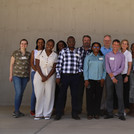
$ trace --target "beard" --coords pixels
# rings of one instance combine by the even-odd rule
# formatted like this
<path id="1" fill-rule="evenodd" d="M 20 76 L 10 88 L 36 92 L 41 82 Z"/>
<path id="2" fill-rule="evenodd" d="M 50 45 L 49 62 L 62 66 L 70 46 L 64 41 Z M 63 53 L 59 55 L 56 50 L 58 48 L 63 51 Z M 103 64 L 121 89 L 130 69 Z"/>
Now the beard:
<path id="1" fill-rule="evenodd" d="M 88 48 L 90 48 L 90 44 L 89 43 L 85 43 L 84 42 L 83 47 Z"/>

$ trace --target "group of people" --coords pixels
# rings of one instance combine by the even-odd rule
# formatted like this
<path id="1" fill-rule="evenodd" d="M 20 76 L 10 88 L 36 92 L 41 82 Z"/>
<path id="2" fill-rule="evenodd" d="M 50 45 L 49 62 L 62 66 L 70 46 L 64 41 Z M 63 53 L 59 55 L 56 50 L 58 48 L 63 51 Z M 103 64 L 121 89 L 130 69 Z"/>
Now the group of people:
<path id="1" fill-rule="evenodd" d="M 107 119 L 114 117 L 113 109 L 118 108 L 118 115 L 117 115 L 120 120 L 126 120 L 126 113 L 130 115 L 134 116 L 134 42 L 131 46 L 131 53 L 129 50 L 129 42 L 125 39 L 120 42 L 118 39 L 112 41 L 110 35 L 105 35 L 103 42 L 104 42 L 103 46 L 98 42 L 93 42 L 91 46 L 91 37 L 88 35 L 84 35 L 82 39 L 83 45 L 77 49 L 75 46 L 76 42 L 74 37 L 70 35 L 67 39 L 67 44 L 61 39 L 56 45 L 56 53 L 54 50 L 55 43 L 53 39 L 49 39 L 45 44 L 44 38 L 38 38 L 36 42 L 36 46 L 34 50 L 30 53 L 26 49 L 28 45 L 28 41 L 25 39 L 20 40 L 20 48 L 12 53 L 10 64 L 10 71 L 9 82 L 13 81 L 15 90 L 15 109 L 12 115 L 16 118 L 20 117 L 24 115 L 20 110 L 23 94 L 30 77 L 31 72 L 32 89 L 31 102 L 31 110 L 30 114 L 34 116 L 34 120 L 46 119 L 47 120 L 51 118 L 53 112 L 55 115 L 55 120 L 60 120 L 64 114 L 67 96 L 67 90 L 70 86 L 71 94 L 71 101 L 72 109 L 71 114 L 73 119 L 78 120 L 81 118 L 79 116 L 82 112 L 83 99 L 84 89 L 86 89 L 86 99 L 87 119 L 99 119 L 102 111 L 106 111 L 104 118 Z M 127 109 L 129 109 L 129 113 L 127 113 Z"/>

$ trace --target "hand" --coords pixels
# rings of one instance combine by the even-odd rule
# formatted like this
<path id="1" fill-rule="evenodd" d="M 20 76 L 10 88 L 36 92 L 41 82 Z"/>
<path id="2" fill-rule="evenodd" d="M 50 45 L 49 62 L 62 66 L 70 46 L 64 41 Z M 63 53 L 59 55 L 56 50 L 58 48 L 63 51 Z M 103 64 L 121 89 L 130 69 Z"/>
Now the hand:
<path id="1" fill-rule="evenodd" d="M 60 78 L 56 78 L 56 82 L 59 86 L 60 82 Z"/>
<path id="2" fill-rule="evenodd" d="M 45 82 L 47 79 L 47 77 L 43 76 L 42 77 L 42 82 Z"/>
<path id="3" fill-rule="evenodd" d="M 87 80 L 85 80 L 85 87 L 87 88 L 89 84 L 89 81 Z"/>
<path id="4" fill-rule="evenodd" d="M 10 76 L 9 79 L 10 82 L 12 82 L 12 76 Z"/>
<path id="5" fill-rule="evenodd" d="M 128 81 L 128 77 L 127 75 L 124 79 L 124 83 L 127 83 Z"/>
<path id="6" fill-rule="evenodd" d="M 118 80 L 115 78 L 112 80 L 114 84 L 117 84 Z"/>
<path id="7" fill-rule="evenodd" d="M 113 73 L 109 73 L 109 75 L 111 78 L 114 77 Z"/>
<path id="8" fill-rule="evenodd" d="M 100 82 L 102 88 L 104 85 L 104 79 L 101 79 Z"/>

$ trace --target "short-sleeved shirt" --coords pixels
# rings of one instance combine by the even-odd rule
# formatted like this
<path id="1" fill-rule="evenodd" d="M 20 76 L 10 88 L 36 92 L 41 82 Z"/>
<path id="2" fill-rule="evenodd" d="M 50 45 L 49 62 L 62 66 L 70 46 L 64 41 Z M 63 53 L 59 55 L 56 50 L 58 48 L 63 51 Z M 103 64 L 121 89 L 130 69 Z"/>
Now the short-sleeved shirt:
<path id="1" fill-rule="evenodd" d="M 24 77 L 29 77 L 30 71 L 30 52 L 26 51 L 25 55 L 22 54 L 20 50 L 21 49 L 14 51 L 12 55 L 15 59 L 15 62 L 13 68 L 13 76 Z"/>
<path id="2" fill-rule="evenodd" d="M 56 64 L 57 62 L 57 54 L 54 52 L 52 52 L 48 57 L 45 50 L 44 50 L 40 52 L 39 51 L 36 57 L 35 58 L 39 60 L 40 60 L 40 67 L 43 74 L 47 76 L 51 70 L 55 62 Z"/>
<path id="3" fill-rule="evenodd" d="M 128 68 L 128 62 L 132 62 L 132 55 L 130 51 L 127 50 L 123 53 L 125 57 L 125 67 L 122 73 L 123 74 L 127 74 Z"/>

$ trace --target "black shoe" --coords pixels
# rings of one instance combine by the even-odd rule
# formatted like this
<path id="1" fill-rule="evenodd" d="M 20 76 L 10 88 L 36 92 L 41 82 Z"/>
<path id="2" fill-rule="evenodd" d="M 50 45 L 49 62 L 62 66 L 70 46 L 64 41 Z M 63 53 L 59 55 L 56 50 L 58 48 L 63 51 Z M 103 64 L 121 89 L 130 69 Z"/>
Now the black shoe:
<path id="1" fill-rule="evenodd" d="M 125 116 L 123 115 L 118 117 L 120 118 L 118 119 L 122 120 L 126 120 Z"/>
<path id="2" fill-rule="evenodd" d="M 108 115 L 104 116 L 104 119 L 108 119 L 113 118 L 113 115 Z"/>
<path id="3" fill-rule="evenodd" d="M 61 119 L 61 115 L 56 115 L 54 119 L 55 120 L 60 120 Z"/>
<path id="4" fill-rule="evenodd" d="M 76 120 L 80 120 L 80 118 L 77 114 L 73 114 L 75 115 L 72 115 L 72 118 Z"/>

